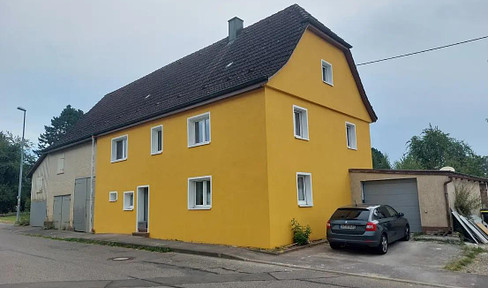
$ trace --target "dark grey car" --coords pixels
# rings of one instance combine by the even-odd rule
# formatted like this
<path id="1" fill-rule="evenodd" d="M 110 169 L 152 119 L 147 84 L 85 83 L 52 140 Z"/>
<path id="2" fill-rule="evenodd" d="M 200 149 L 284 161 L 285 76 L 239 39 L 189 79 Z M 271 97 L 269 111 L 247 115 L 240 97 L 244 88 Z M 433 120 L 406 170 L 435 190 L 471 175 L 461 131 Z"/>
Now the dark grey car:
<path id="1" fill-rule="evenodd" d="M 376 249 L 378 253 L 383 254 L 387 253 L 389 244 L 398 240 L 403 240 L 408 241 L 410 237 L 410 231 L 409 224 L 403 213 L 399 213 L 394 209 L 387 205 L 361 205 L 357 206 L 352 206 L 342 207 L 336 210 L 327 223 L 327 239 L 332 249 L 336 249 L 346 245 L 356 245 L 372 247 Z"/>

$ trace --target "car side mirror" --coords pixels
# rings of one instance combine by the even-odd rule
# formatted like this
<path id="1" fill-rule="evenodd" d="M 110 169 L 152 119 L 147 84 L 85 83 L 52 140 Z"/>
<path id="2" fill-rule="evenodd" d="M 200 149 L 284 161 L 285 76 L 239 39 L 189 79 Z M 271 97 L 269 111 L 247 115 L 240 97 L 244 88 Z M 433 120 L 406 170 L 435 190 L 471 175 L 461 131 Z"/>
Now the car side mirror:
<path id="1" fill-rule="evenodd" d="M 398 217 L 403 217 L 404 215 L 405 214 L 400 212 L 396 215 L 398 215 Z"/>

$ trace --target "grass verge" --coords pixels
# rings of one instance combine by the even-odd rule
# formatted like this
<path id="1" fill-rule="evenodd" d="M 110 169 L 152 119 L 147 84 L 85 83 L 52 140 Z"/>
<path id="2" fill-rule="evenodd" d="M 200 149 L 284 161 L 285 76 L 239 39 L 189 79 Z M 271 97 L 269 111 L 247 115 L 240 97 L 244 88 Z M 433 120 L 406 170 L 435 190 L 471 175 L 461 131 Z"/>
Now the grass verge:
<path id="1" fill-rule="evenodd" d="M 19 221 L 19 225 L 21 226 L 25 226 L 29 225 L 30 215 L 30 213 L 28 212 L 21 212 L 20 214 Z M 16 214 L 11 214 L 13 215 L 4 216 L 0 216 L 0 223 L 13 224 L 17 223 L 16 222 Z"/>
<path id="2" fill-rule="evenodd" d="M 29 236 L 37 237 L 54 240 L 70 242 L 74 242 L 86 244 L 98 245 L 115 247 L 119 247 L 132 249 L 148 251 L 153 252 L 164 253 L 171 252 L 171 249 L 166 247 L 149 246 L 137 244 L 127 243 L 116 242 L 112 241 L 98 240 L 79 238 L 64 238 L 48 236 L 29 234 Z"/>
<path id="3" fill-rule="evenodd" d="M 461 257 L 447 264 L 444 268 L 451 271 L 459 271 L 465 267 L 466 266 L 472 263 L 477 256 L 477 255 L 481 253 L 486 252 L 483 248 L 479 247 L 474 247 L 466 246 L 463 248 L 463 252 Z"/>

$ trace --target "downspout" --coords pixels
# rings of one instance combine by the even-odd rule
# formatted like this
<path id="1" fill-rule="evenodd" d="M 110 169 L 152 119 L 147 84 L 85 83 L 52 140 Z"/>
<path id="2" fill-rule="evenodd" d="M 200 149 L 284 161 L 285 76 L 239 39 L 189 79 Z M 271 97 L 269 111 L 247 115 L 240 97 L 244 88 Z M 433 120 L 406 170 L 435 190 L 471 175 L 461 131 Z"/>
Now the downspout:
<path id="1" fill-rule="evenodd" d="M 449 232 L 451 232 L 452 234 L 453 228 L 451 218 L 451 214 L 449 204 L 449 198 L 447 189 L 447 185 L 453 181 L 453 177 L 449 176 L 449 180 L 444 183 L 444 193 L 446 204 L 446 214 L 448 226 Z"/>
<path id="2" fill-rule="evenodd" d="M 92 135 L 91 140 L 92 140 L 91 149 L 91 158 L 90 179 L 90 198 L 89 196 L 90 214 L 89 229 L 88 231 L 93 233 L 94 232 L 93 228 L 94 220 L 93 213 L 94 215 L 94 182 L 95 154 L 95 136 Z"/>

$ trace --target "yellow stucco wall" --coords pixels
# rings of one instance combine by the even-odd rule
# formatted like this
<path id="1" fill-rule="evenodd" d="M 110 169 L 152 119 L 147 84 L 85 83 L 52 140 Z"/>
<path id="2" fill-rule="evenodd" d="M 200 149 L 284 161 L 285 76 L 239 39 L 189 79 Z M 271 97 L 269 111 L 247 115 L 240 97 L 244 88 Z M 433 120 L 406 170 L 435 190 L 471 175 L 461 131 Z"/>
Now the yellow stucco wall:
<path id="1" fill-rule="evenodd" d="M 306 31 L 289 61 L 283 69 L 271 79 L 266 88 L 266 111 L 269 188 L 270 202 L 271 247 L 289 244 L 292 239 L 290 220 L 295 217 L 301 225 L 310 225 L 312 229 L 311 239 L 325 238 L 325 224 L 337 207 L 351 203 L 351 196 L 348 169 L 352 167 L 372 168 L 369 122 L 371 120 L 363 104 L 343 52 L 323 40 L 310 31 Z M 296 172 L 307 172 L 312 174 L 313 207 L 299 207 L 297 200 Z M 309 126 L 309 141 L 294 138 L 293 117 L 293 104 L 307 109 Z M 346 141 L 346 121 L 356 125 L 357 143 L 357 150 L 348 149 Z M 333 86 L 323 83 L 321 77 L 321 58 L 333 65 Z"/>
<path id="2" fill-rule="evenodd" d="M 291 243 L 292 239 L 290 220 L 295 217 L 301 224 L 312 226 L 312 239 L 324 238 L 326 221 L 336 208 L 351 202 L 348 168 L 354 167 L 372 168 L 369 125 L 371 120 L 363 104 L 343 52 L 307 30 L 288 63 L 263 88 L 104 136 L 97 139 L 97 173 L 94 228 L 97 233 L 133 233 L 136 229 L 136 211 L 123 211 L 123 191 L 134 191 L 137 195 L 137 186 L 150 185 L 149 231 L 152 238 L 270 248 Z M 187 178 L 212 175 L 212 210 L 188 211 Z M 211 143 L 202 147 L 187 148 L 187 117 L 211 112 Z M 313 207 L 301 208 L 297 204 L 296 172 L 312 172 Z M 308 109 L 309 141 L 295 139 L 293 131 L 293 104 Z M 128 160 L 116 163 L 110 163 L 111 138 L 128 134 Z M 163 124 L 163 154 L 150 156 L 150 127 Z M 333 64 L 334 87 L 324 84 L 321 79 L 321 58 Z M 346 121 L 356 124 L 357 150 L 348 149 L 346 143 Z M 118 202 L 108 202 L 109 191 L 118 191 Z"/>
<path id="3" fill-rule="evenodd" d="M 266 157 L 266 145 L 264 103 L 264 91 L 260 89 L 211 104 L 98 138 L 96 197 L 94 226 L 96 233 L 133 233 L 136 228 L 136 211 L 123 211 L 123 191 L 136 191 L 139 185 L 150 185 L 149 230 L 151 237 L 165 239 L 176 239 L 186 241 L 260 247 L 269 247 L 269 233 Z M 212 208 L 208 210 L 188 210 L 188 178 L 212 175 Z M 211 143 L 203 146 L 188 148 L 187 141 L 187 118 L 210 111 L 211 131 Z M 110 162 L 111 138 L 128 134 L 128 160 L 115 163 Z M 163 124 L 163 154 L 150 156 L 150 128 Z M 118 191 L 118 202 L 108 202 L 109 191 Z"/>

